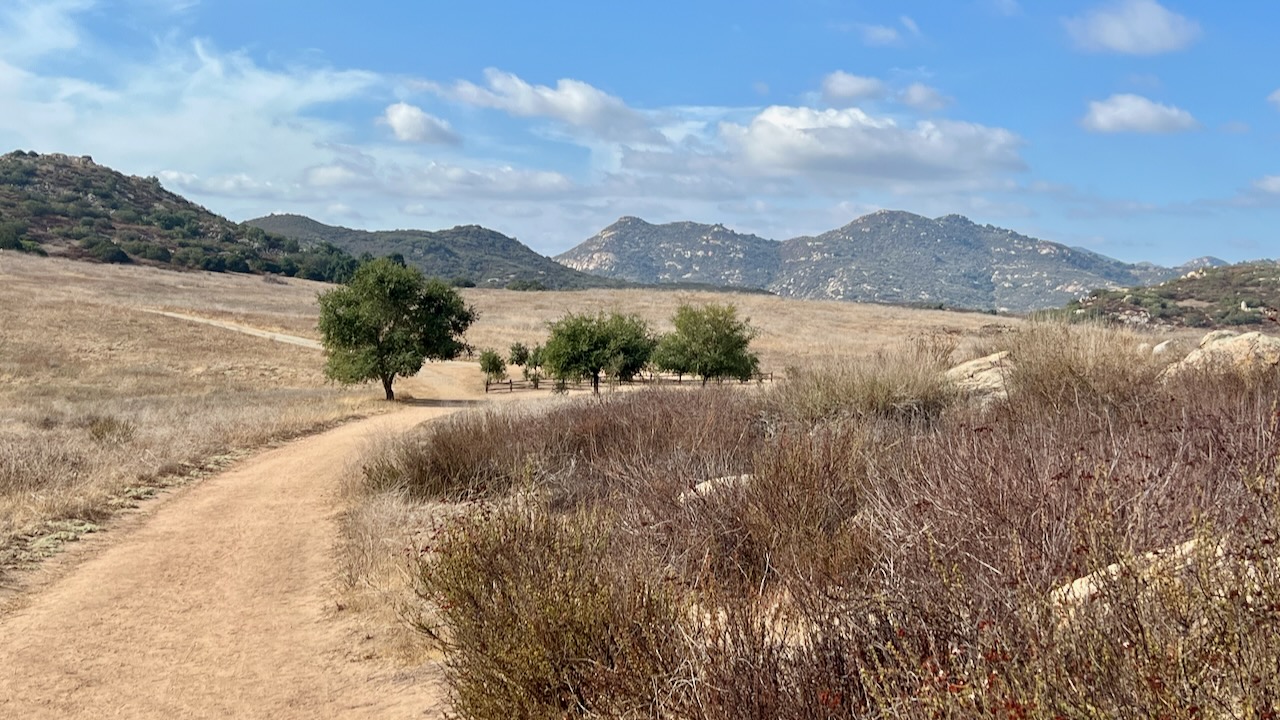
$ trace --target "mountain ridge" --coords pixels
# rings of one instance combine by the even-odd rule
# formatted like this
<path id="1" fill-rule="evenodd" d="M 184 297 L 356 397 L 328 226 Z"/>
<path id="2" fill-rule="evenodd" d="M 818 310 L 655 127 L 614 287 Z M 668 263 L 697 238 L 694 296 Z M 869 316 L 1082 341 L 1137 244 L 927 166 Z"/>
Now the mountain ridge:
<path id="1" fill-rule="evenodd" d="M 352 254 L 401 255 L 408 264 L 420 268 L 426 275 L 454 280 L 458 284 L 473 283 L 482 286 L 523 288 L 572 289 L 625 286 L 625 282 L 591 275 L 574 270 L 537 253 L 514 238 L 478 225 L 462 225 L 442 230 L 402 230 L 368 231 L 324 224 L 306 216 L 286 213 L 274 214 L 248 220 L 243 224 L 286 237 L 327 242 Z"/>
<path id="2" fill-rule="evenodd" d="M 1095 289 L 1145 285 L 1173 278 L 1195 268 L 1226 264 L 1215 258 L 1203 257 L 1173 269 L 1146 263 L 1126 263 L 1092 251 L 1021 235 L 1013 230 L 978 224 L 958 213 L 929 218 L 900 210 L 878 210 L 825 233 L 779 241 L 736 232 L 724 226 L 684 222 L 656 225 L 628 215 L 554 259 L 580 271 L 643 282 L 696 279 L 729 285 L 762 288 L 783 296 L 939 306 L 1018 312 L 1058 307 Z"/>

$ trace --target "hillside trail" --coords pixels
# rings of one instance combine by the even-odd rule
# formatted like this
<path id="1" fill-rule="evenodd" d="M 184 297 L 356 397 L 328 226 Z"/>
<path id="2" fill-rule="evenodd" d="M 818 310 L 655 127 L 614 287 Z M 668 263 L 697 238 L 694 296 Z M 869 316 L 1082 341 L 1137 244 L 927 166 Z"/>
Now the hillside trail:
<path id="1" fill-rule="evenodd" d="M 443 715 L 444 691 L 431 669 L 408 672 L 354 657 L 355 624 L 337 611 L 334 600 L 335 548 L 342 476 L 369 439 L 438 418 L 484 396 L 475 387 L 475 364 L 429 363 L 422 374 L 397 385 L 419 399 L 397 411 L 364 419 L 272 449 L 240 462 L 230 470 L 174 492 L 90 542 L 57 576 L 35 586 L 16 609 L 0 618 L 0 718 L 423 718 Z"/>

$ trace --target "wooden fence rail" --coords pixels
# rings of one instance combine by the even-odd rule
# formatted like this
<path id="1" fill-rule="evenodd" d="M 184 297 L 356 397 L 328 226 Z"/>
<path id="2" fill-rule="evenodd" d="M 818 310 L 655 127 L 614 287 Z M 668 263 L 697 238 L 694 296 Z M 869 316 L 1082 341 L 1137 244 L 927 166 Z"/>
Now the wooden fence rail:
<path id="1" fill-rule="evenodd" d="M 520 390 L 555 389 L 556 383 L 555 379 L 543 378 L 535 385 L 534 381 L 513 379 L 499 380 L 485 379 L 485 393 L 506 391 L 510 393 Z M 637 384 L 661 385 L 666 384 L 702 384 L 702 379 L 689 375 L 679 376 L 672 374 L 651 373 L 638 375 L 626 383 L 610 380 L 602 380 L 602 385 Z M 774 382 L 774 372 L 755 373 L 749 381 L 737 381 L 741 384 L 770 382 Z M 583 389 L 591 386 L 589 381 L 575 381 L 564 385 L 572 389 Z M 712 382 L 723 384 L 727 380 L 720 379 Z"/>

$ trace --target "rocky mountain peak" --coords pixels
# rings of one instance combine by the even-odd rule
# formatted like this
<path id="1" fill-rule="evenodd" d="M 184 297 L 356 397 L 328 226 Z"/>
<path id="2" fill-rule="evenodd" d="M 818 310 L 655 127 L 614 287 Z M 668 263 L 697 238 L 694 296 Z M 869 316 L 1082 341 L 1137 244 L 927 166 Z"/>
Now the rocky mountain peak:
<path id="1" fill-rule="evenodd" d="M 571 267 L 601 276 L 653 283 L 688 281 L 762 288 L 785 296 L 933 305 L 1018 312 L 1060 306 L 1097 288 L 1138 286 L 1178 276 L 1177 270 L 1151 265 L 1127 264 L 1087 250 L 1078 250 L 989 225 L 980 225 L 957 213 L 931 218 L 904 211 L 884 209 L 856 218 L 843 227 L 819 235 L 794 238 L 782 243 L 736 232 L 723 226 L 684 222 L 653 225 L 636 218 L 625 218 L 555 259 Z"/>

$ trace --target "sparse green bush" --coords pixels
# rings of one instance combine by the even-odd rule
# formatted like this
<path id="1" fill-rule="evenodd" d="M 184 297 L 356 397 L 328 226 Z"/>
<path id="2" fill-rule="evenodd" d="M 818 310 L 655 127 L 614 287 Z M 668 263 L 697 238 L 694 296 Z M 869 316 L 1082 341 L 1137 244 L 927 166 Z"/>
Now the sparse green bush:
<path id="1" fill-rule="evenodd" d="M 497 381 L 506 379 L 507 375 L 507 365 L 505 360 L 493 349 L 483 349 L 479 356 L 479 362 L 480 368 L 488 381 Z"/>
<path id="2" fill-rule="evenodd" d="M 511 364 L 522 368 L 529 360 L 530 356 L 529 348 L 524 343 L 516 342 L 509 347 L 508 360 Z"/>
<path id="3" fill-rule="evenodd" d="M 90 251 L 93 256 L 102 262 L 119 264 L 128 263 L 132 261 L 128 254 L 120 247 L 109 241 L 102 241 L 94 244 Z"/>

